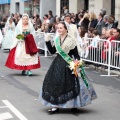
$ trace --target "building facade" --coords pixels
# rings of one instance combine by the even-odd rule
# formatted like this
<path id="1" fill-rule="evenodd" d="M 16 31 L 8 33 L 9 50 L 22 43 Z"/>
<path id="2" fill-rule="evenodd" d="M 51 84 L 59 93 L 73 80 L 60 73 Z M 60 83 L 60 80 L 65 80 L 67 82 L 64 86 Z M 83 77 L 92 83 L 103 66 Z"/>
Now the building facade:
<path id="1" fill-rule="evenodd" d="M 62 14 L 63 10 L 64 7 L 67 6 L 69 12 L 72 13 L 76 13 L 81 9 L 88 9 L 88 2 L 89 4 L 88 0 L 56 0 L 56 14 L 59 16 Z"/>
<path id="2" fill-rule="evenodd" d="M 104 9 L 106 10 L 106 14 L 110 15 L 114 15 L 117 21 L 118 20 L 119 22 L 120 18 L 120 4 L 119 0 L 56 0 L 56 13 L 59 17 L 60 15 L 62 10 L 60 9 L 64 8 L 60 6 L 68 6 L 69 11 L 68 9 L 68 11 L 71 13 L 76 13 L 81 9 L 85 9 L 89 11 L 91 11 L 95 13 L 97 16 L 100 12 L 100 9 Z M 63 1 L 68 1 L 65 3 L 61 2 Z M 119 23 L 119 28 L 120 26 L 120 21 Z"/>
<path id="3" fill-rule="evenodd" d="M 88 9 L 88 0 L 40 0 L 40 13 L 41 19 L 44 15 L 44 14 L 48 13 L 49 10 L 52 10 L 54 15 L 60 16 L 62 14 L 64 6 L 65 7 L 66 6 L 67 7 L 69 12 L 72 13 L 77 13 L 78 10 L 86 8 L 84 9 Z"/>
<path id="4" fill-rule="evenodd" d="M 9 16 L 10 14 L 10 0 L 1 0 L 0 3 L 0 12 L 2 15 L 6 15 Z"/>
<path id="5" fill-rule="evenodd" d="M 14 13 L 18 13 L 16 12 L 23 14 L 24 12 L 24 2 L 21 0 L 11 0 L 10 7 L 10 12 L 11 14 Z"/>
<path id="6" fill-rule="evenodd" d="M 119 0 L 99 0 L 101 1 L 97 0 L 89 0 L 89 11 L 93 11 L 98 15 L 101 8 L 106 10 L 106 14 L 110 15 L 114 15 L 115 17 L 115 19 L 119 21 L 120 19 L 120 4 Z M 119 28 L 120 26 L 120 21 L 119 23 Z"/>
<path id="7" fill-rule="evenodd" d="M 110 14 L 115 15 L 116 20 L 119 20 L 120 18 L 120 4 L 119 0 L 1 0 L 0 3 L 0 12 L 6 15 L 11 15 L 9 14 L 19 12 L 20 14 L 27 13 L 31 16 L 32 15 L 40 14 L 40 18 L 42 19 L 44 15 L 44 14 L 48 13 L 49 10 L 52 10 L 54 15 L 60 16 L 63 12 L 63 8 L 66 6 L 69 12 L 72 13 L 76 13 L 81 9 L 86 9 L 86 10 L 95 12 L 98 15 L 100 11 L 101 8 L 104 9 L 102 8 L 106 9 L 107 14 L 110 15 Z"/>
<path id="8" fill-rule="evenodd" d="M 44 15 L 44 14 L 48 14 L 48 12 L 50 9 L 53 13 L 53 15 L 56 15 L 56 8 L 60 6 L 56 6 L 57 2 L 56 1 L 58 0 L 40 0 L 40 18 L 42 19 Z"/>
<path id="9" fill-rule="evenodd" d="M 11 5 L 10 9 L 10 13 L 17 13 L 17 12 L 21 14 L 26 13 L 30 15 L 31 17 L 31 15 L 35 15 L 40 13 L 40 0 L 11 0 L 11 2 L 10 7 Z"/>

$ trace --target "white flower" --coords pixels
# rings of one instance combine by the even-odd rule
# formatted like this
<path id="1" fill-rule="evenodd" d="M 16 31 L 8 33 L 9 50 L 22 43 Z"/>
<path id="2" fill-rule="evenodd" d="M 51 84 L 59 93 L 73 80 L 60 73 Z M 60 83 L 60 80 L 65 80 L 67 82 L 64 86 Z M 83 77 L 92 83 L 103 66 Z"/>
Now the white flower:
<path id="1" fill-rule="evenodd" d="M 72 60 L 72 62 L 70 62 L 70 65 L 69 67 L 72 71 L 74 68 L 75 64 Z"/>
<path id="2" fill-rule="evenodd" d="M 84 65 L 83 64 L 83 61 L 81 59 L 80 61 L 80 66 Z"/>

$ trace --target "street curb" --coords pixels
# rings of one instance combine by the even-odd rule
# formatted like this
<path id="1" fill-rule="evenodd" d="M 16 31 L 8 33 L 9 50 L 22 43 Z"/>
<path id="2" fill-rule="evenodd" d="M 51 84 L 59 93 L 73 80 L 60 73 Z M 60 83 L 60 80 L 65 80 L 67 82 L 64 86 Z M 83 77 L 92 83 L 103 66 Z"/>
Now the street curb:
<path id="1" fill-rule="evenodd" d="M 84 67 L 89 67 L 94 69 L 97 71 L 98 70 L 108 72 L 108 69 L 104 69 L 101 67 L 96 67 L 93 65 L 87 65 Z M 112 73 L 116 75 L 120 76 L 120 70 L 110 70 L 111 75 Z M 96 68 L 97 69 L 95 69 L 95 68 Z"/>

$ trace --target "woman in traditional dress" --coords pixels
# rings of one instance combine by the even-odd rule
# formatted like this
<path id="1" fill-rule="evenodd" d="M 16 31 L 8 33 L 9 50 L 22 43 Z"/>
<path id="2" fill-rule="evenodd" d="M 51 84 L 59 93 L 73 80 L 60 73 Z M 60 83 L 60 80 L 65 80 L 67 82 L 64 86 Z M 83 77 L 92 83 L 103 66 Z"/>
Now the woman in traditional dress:
<path id="1" fill-rule="evenodd" d="M 89 80 L 88 80 L 84 71 L 84 69 L 82 66 L 81 72 L 78 72 L 79 75 L 77 76 L 74 74 L 72 74 L 72 70 L 69 67 L 69 63 L 73 62 L 73 58 L 79 60 L 80 58 L 77 49 L 76 39 L 72 37 L 68 34 L 67 27 L 65 23 L 66 22 L 60 22 L 58 25 L 58 29 L 59 37 L 56 38 L 55 42 L 55 46 L 52 46 L 50 41 L 49 34 L 46 38 L 46 44 L 48 48 L 49 51 L 53 54 L 57 52 L 57 56 L 56 57 L 53 61 L 45 77 L 43 84 L 42 89 L 39 96 L 39 101 L 41 101 L 44 105 L 53 107 L 47 111 L 51 114 L 58 112 L 59 112 L 59 108 L 71 108 L 72 111 L 76 111 L 78 107 L 79 108 L 85 106 L 91 103 L 91 101 L 97 97 L 92 85 Z"/>
<path id="2" fill-rule="evenodd" d="M 10 17 L 9 17 L 6 23 L 4 30 L 4 38 L 2 42 L 2 49 L 6 49 L 10 50 L 11 47 L 13 43 L 14 32 L 15 30 L 15 25 L 12 18 Z"/>
<path id="3" fill-rule="evenodd" d="M 34 35 L 34 28 L 30 20 L 28 15 L 27 14 L 23 14 L 22 18 L 21 19 L 17 25 L 16 27 L 14 36 L 15 36 L 13 45 L 12 46 L 11 50 L 5 65 L 10 68 L 13 69 L 22 70 L 22 75 L 28 75 L 28 76 L 32 75 L 32 74 L 31 70 L 34 69 L 40 68 L 40 61 L 38 55 L 38 50 L 35 43 L 33 35 Z M 25 38 L 23 40 L 21 39 L 16 39 L 18 38 L 17 36 L 19 35 L 24 35 Z"/>

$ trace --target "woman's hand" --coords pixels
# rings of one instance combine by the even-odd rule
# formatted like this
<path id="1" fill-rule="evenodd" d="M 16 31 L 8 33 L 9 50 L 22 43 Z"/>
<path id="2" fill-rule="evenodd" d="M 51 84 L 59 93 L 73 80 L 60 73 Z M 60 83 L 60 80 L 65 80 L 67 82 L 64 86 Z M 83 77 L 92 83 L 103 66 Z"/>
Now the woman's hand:
<path id="1" fill-rule="evenodd" d="M 52 37 L 51 38 L 50 34 L 46 34 L 45 36 L 45 40 L 46 42 L 50 41 Z"/>

